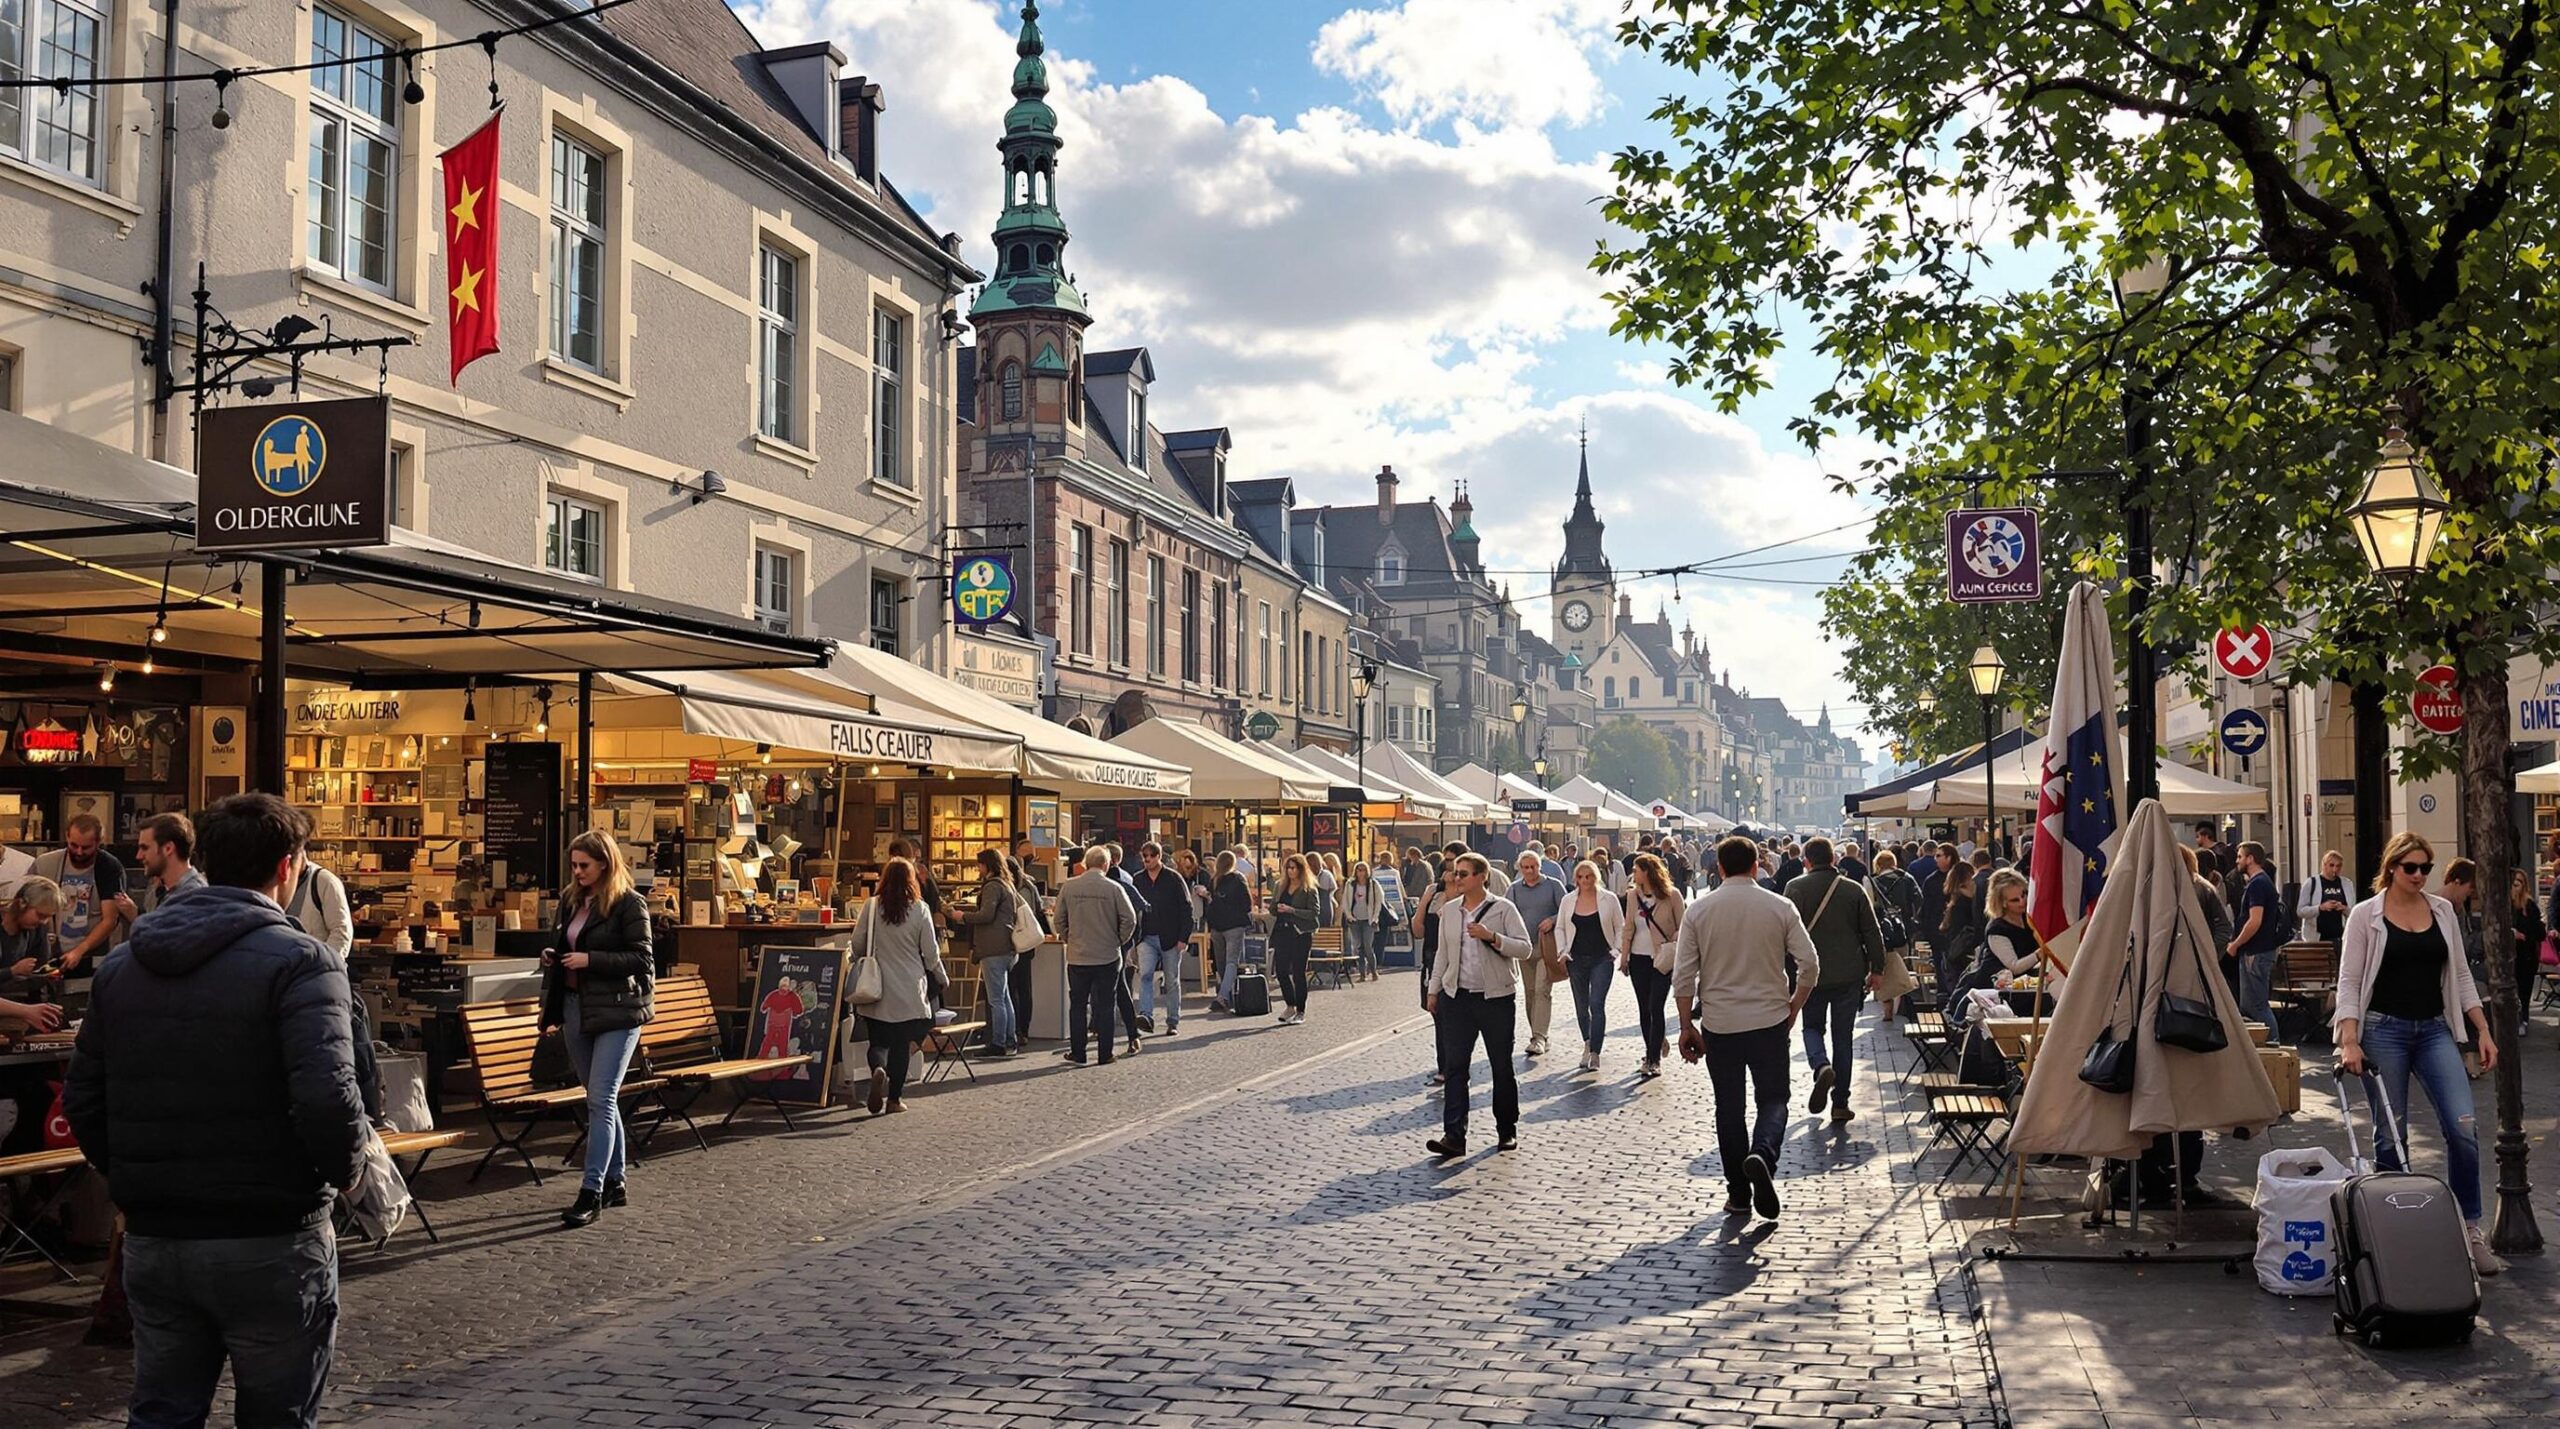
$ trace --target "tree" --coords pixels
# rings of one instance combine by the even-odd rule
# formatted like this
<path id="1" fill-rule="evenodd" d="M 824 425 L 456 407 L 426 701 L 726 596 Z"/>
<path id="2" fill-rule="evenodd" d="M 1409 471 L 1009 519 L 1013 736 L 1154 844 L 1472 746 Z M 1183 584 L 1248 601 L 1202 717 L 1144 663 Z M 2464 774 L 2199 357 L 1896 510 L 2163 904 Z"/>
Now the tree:
<path id="1" fill-rule="evenodd" d="M 1680 791 L 1677 762 L 1667 739 L 1659 732 L 1632 719 L 1621 717 L 1599 727 L 1591 737 L 1587 757 L 1588 776 L 1634 800 L 1667 798 Z"/>
<path id="2" fill-rule="evenodd" d="M 2131 0 L 1803 5 L 1790 0 L 1665 0 L 1621 37 L 1706 79 L 1704 97 L 1663 101 L 1672 148 L 1623 151 L 1608 212 L 1628 236 L 1596 260 L 1615 281 L 1621 332 L 1674 346 L 1673 375 L 1732 404 L 1762 389 L 1785 340 L 1805 342 L 1833 371 L 1795 427 L 1812 444 L 1851 429 L 1897 453 L 1853 477 L 1889 502 L 1862 579 L 1921 584 L 1936 565 L 1934 516 L 1970 490 L 2016 499 L 2037 470 L 2111 463 L 2132 414 L 2161 414 L 2158 475 L 2148 490 L 2166 576 L 2146 630 L 2159 648 L 2192 650 L 2217 625 L 2264 618 L 2286 629 L 2288 679 L 2337 677 L 2409 694 L 2416 667 L 2441 652 L 2459 668 L 2466 720 L 2460 743 L 2414 741 L 2403 767 L 2462 766 L 2465 837 L 2490 889 L 2504 888 L 2516 854 L 2507 812 L 2506 662 L 2512 652 L 2560 653 L 2560 623 L 2541 621 L 2559 525 L 2549 435 L 2560 423 L 2560 304 L 2547 275 L 2560 247 L 2560 151 L 2546 131 L 2557 92 L 2546 0 L 2445 8 L 2360 0 L 2213 0 L 2138 8 Z M 2371 469 L 2386 402 L 2397 406 L 2452 507 L 2436 562 L 2395 600 L 2375 588 L 2343 518 Z M 2039 490 L 2069 540 L 2067 559 L 2103 578 L 2117 576 L 2124 552 L 2106 523 L 2124 486 L 2096 483 Z M 2511 1058 L 2498 1070 L 2501 1249 L 2538 1247 L 2525 1188 L 2520 1069 Z M 2517 993 L 2505 958 L 2488 958 L 2498 1039 L 2513 1051 Z M 1906 670 L 1878 661 L 1872 698 L 1914 694 L 1927 661 Z M 2117 299 L 2112 279 L 2166 268 L 2159 291 Z M 2507 946 L 2506 901 L 2483 899 L 2487 945 Z"/>

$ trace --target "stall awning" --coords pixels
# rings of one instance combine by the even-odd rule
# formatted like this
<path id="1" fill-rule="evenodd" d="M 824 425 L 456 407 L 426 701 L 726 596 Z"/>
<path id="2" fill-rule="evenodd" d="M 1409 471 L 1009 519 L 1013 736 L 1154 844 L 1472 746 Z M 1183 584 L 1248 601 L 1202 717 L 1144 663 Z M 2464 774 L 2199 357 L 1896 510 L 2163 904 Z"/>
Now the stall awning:
<path id="1" fill-rule="evenodd" d="M 1574 817 L 1582 813 L 1581 806 L 1559 794 L 1542 789 L 1533 783 L 1509 773 L 1499 773 L 1470 762 L 1444 776 L 1448 782 L 1477 797 L 1502 804 L 1519 799 L 1543 800 L 1546 804 L 1545 816 Z"/>
<path id="2" fill-rule="evenodd" d="M 1657 822 L 1649 812 L 1613 789 L 1586 776 L 1578 776 L 1558 788 L 1584 806 L 1587 814 L 1595 812 L 1601 817 L 1595 821 L 1599 826 L 1627 830 L 1649 830 L 1657 827 Z"/>
<path id="3" fill-rule="evenodd" d="M 1076 799 L 1185 798 L 1191 793 L 1191 773 L 1186 766 L 1144 756 L 1036 716 L 887 653 L 866 646 L 840 645 L 829 668 L 775 676 L 814 689 L 880 693 L 919 706 L 946 722 L 990 731 L 1015 741 L 1018 772 L 1028 785 Z"/>
<path id="4" fill-rule="evenodd" d="M 1391 787 L 1373 774 L 1363 780 L 1349 762 L 1328 757 L 1328 752 L 1312 746 L 1293 750 L 1270 741 L 1246 740 L 1246 747 L 1301 770 L 1311 777 L 1322 780 L 1330 787 L 1359 788 L 1361 804 L 1394 804 L 1404 801 L 1405 792 Z"/>
<path id="5" fill-rule="evenodd" d="M 1956 753 L 1844 797 L 1844 810 L 1850 816 L 1899 816 L 1910 812 L 1906 796 L 1912 790 L 1968 769 L 1980 769 L 1985 746 L 1978 742 Z M 2013 752 L 2037 737 L 2020 726 L 1999 732 L 1988 745 L 1995 757 Z"/>
<path id="6" fill-rule="evenodd" d="M 1384 744 L 1371 747 L 1369 758 L 1385 776 L 1442 804 L 1449 819 L 1467 821 L 1509 819 L 1508 802 L 1498 805 L 1454 785 L 1398 746 Z"/>
<path id="7" fill-rule="evenodd" d="M 1426 791 L 1414 789 L 1389 777 L 1373 766 L 1363 769 L 1352 760 L 1335 752 L 1314 746 L 1307 746 L 1295 751 L 1298 758 L 1337 775 L 1337 782 L 1359 782 L 1376 793 L 1376 802 L 1402 804 L 1404 812 L 1398 820 L 1433 820 L 1467 817 L 1466 811 L 1452 808 L 1442 799 Z"/>
<path id="8" fill-rule="evenodd" d="M 1185 766 L 1191 771 L 1191 800 L 1245 804 L 1325 804 L 1328 800 L 1328 783 L 1195 723 L 1157 717 L 1116 735 L 1111 743 L 1160 762 Z"/>
<path id="9" fill-rule="evenodd" d="M 2033 813 L 2037 808 L 2044 747 L 2040 736 L 2033 744 L 2008 752 L 1994 761 L 1987 782 L 1979 760 L 1970 771 L 1926 783 L 1876 802 L 1876 812 L 1886 812 L 1885 804 L 1898 802 L 1907 806 L 1892 812 L 1926 813 L 1949 817 L 1983 814 L 1987 798 L 2000 814 Z M 2264 813 L 2270 808 L 2267 790 L 2221 778 L 2187 766 L 2162 760 L 2157 767 L 2162 807 L 2171 816 Z"/>
<path id="10" fill-rule="evenodd" d="M 715 670 L 662 675 L 611 675 L 599 677 L 594 723 L 599 730 L 672 730 L 722 743 L 716 753 L 732 757 L 761 743 L 802 756 L 887 767 L 921 766 L 974 773 L 1012 774 L 1018 766 L 1017 744 L 1008 737 L 954 725 L 893 701 L 866 698 L 849 689 L 833 701 L 789 689 L 763 678 Z"/>

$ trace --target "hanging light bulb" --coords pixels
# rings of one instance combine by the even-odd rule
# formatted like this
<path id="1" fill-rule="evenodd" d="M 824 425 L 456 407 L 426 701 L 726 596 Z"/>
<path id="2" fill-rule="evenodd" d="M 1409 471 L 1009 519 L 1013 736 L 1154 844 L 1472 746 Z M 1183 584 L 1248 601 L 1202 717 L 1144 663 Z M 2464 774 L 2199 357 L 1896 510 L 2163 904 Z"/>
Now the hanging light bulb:
<path id="1" fill-rule="evenodd" d="M 102 692 L 112 692 L 115 687 L 116 679 L 116 670 L 113 662 L 107 662 L 101 665 L 101 673 L 99 679 L 99 687 Z"/>
<path id="2" fill-rule="evenodd" d="M 772 761 L 773 748 L 771 743 L 760 743 L 756 746 L 760 764 L 769 766 Z"/>
<path id="3" fill-rule="evenodd" d="M 476 679 L 466 681 L 466 693 L 462 716 L 466 725 L 475 723 L 477 718 L 475 701 L 476 693 Z"/>
<path id="4" fill-rule="evenodd" d="M 140 665 L 140 673 L 147 677 L 154 674 L 156 667 L 156 661 L 152 651 L 147 647 Z"/>
<path id="5" fill-rule="evenodd" d="M 227 108 L 228 87 L 233 77 L 228 71 L 220 71 L 215 74 L 217 89 L 217 108 L 211 119 L 211 127 L 217 130 L 228 130 L 233 118 Z"/>
<path id="6" fill-rule="evenodd" d="M 164 616 L 157 618 L 149 633 L 149 640 L 152 645 L 166 644 L 168 634 Z"/>

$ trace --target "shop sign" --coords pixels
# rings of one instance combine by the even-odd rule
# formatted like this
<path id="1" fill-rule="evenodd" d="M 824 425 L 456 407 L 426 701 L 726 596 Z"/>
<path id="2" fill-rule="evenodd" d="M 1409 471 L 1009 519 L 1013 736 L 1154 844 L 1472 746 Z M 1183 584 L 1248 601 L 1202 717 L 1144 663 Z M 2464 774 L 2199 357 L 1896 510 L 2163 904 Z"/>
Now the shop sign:
<path id="1" fill-rule="evenodd" d="M 1012 612 L 1015 587 L 1008 554 L 968 554 L 954 557 L 951 587 L 955 623 L 981 625 L 1000 621 Z"/>
<path id="2" fill-rule="evenodd" d="M 197 767 L 208 778 L 245 778 L 246 759 L 245 746 L 246 709 L 239 707 L 205 707 L 199 711 L 197 722 L 200 738 Z"/>
<path id="3" fill-rule="evenodd" d="M 953 638 L 954 659 L 950 677 L 958 684 L 1027 710 L 1037 707 L 1040 666 L 1037 649 L 956 633 Z"/>
<path id="4" fill-rule="evenodd" d="M 1252 739 L 1266 741 L 1274 738 L 1279 734 L 1281 726 L 1277 716 L 1268 711 L 1258 711 L 1249 718 L 1246 725 L 1246 733 Z"/>
<path id="5" fill-rule="evenodd" d="M 2026 508 L 1960 509 L 1947 513 L 1947 577 L 1949 597 L 1960 604 L 2040 600 L 2044 594 L 2037 511 Z"/>
<path id="6" fill-rule="evenodd" d="M 1079 777 L 1086 783 L 1139 790 L 1153 790 L 1161 787 L 1160 770 L 1108 763 L 1097 762 L 1079 771 Z"/>
<path id="7" fill-rule="evenodd" d="M 295 725 L 316 727 L 341 732 L 357 729 L 374 729 L 396 724 L 402 717 L 402 702 L 399 696 L 361 696 L 350 693 L 319 694 L 295 703 L 292 716 Z"/>
<path id="8" fill-rule="evenodd" d="M 30 764 L 50 764 L 72 762 L 81 753 L 81 735 L 49 717 L 42 723 L 24 730 L 19 737 L 21 759 Z"/>
<path id="9" fill-rule="evenodd" d="M 1516 815 L 1539 814 L 1548 812 L 1549 804 L 1545 798 L 1516 798 L 1510 801 L 1511 811 Z"/>
<path id="10" fill-rule="evenodd" d="M 924 731 L 830 721 L 828 728 L 828 753 L 849 758 L 916 764 L 935 764 L 935 735 Z"/>
<path id="11" fill-rule="evenodd" d="M 213 409 L 201 415 L 198 451 L 197 550 L 208 552 L 249 552 L 325 547 L 379 546 L 387 542 L 389 521 L 388 397 L 378 396 Z"/>
<path id="12" fill-rule="evenodd" d="M 716 783 L 718 779 L 718 768 L 716 760 L 694 758 L 688 760 L 687 771 L 688 782 L 699 783 Z"/>
<path id="13" fill-rule="evenodd" d="M 2544 667 L 2536 657 L 2520 657 L 2509 662 L 2510 740 L 2521 744 L 2560 740 L 2560 668 Z"/>

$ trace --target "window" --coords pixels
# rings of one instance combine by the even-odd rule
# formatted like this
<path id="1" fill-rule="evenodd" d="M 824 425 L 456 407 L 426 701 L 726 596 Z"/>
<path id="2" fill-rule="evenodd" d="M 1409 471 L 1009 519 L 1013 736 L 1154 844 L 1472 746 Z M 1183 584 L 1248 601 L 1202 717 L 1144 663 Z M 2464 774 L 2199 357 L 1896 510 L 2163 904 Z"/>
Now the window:
<path id="1" fill-rule="evenodd" d="M 27 79 L 70 80 L 67 91 L 46 87 L 0 90 L 0 151 L 11 152 L 40 167 L 91 182 L 99 180 L 99 129 L 101 119 L 94 79 L 98 77 L 108 0 L 0 0 L 0 82 Z"/>
<path id="2" fill-rule="evenodd" d="M 1297 699 L 1300 706 L 1312 709 L 1317 703 L 1315 691 L 1320 687 L 1316 679 L 1317 641 L 1313 634 L 1301 630 L 1299 638 L 1300 649 L 1298 667 L 1299 683 Z"/>
<path id="3" fill-rule="evenodd" d="M 754 618 L 757 624 L 776 633 L 789 634 L 794 631 L 794 605 L 796 590 L 795 558 L 791 552 L 760 546 L 754 552 Z M 891 627 L 894 642 L 894 618 Z"/>
<path id="4" fill-rule="evenodd" d="M 17 358 L 14 354 L 0 352 L 0 410 L 16 412 L 19 406 L 15 383 Z"/>
<path id="5" fill-rule="evenodd" d="M 1614 701 L 1617 697 L 1617 682 L 1615 676 L 1604 677 L 1604 698 Z"/>
<path id="6" fill-rule="evenodd" d="M 759 375 L 758 432 L 771 439 L 794 443 L 798 432 L 797 412 L 799 281 L 799 259 L 769 244 L 760 247 L 759 276 Z"/>
<path id="7" fill-rule="evenodd" d="M 1385 739 L 1391 742 L 1403 741 L 1406 737 L 1406 708 L 1400 704 L 1390 703 L 1383 707 L 1383 723 L 1382 732 Z"/>
<path id="8" fill-rule="evenodd" d="M 1628 698 L 1632 700 L 1640 698 L 1642 680 L 1638 677 L 1630 677 L 1628 684 Z"/>
<path id="9" fill-rule="evenodd" d="M 1023 414 L 1023 380 L 1019 364 L 1008 363 L 1004 368 L 1000 382 L 1001 398 L 1001 415 L 1004 420 L 1019 420 Z"/>
<path id="10" fill-rule="evenodd" d="M 1166 570 L 1163 558 L 1151 555 L 1147 559 L 1146 617 L 1148 650 L 1147 669 L 1151 676 L 1162 677 L 1167 669 L 1168 622 L 1166 616 Z"/>
<path id="11" fill-rule="evenodd" d="M 874 576 L 871 581 L 870 612 L 870 637 L 873 648 L 894 655 L 901 654 L 901 607 L 905 599 L 902 582 L 893 577 Z"/>
<path id="12" fill-rule="evenodd" d="M 1377 579 L 1380 586 L 1401 586 L 1405 579 L 1405 563 L 1402 551 L 1386 551 L 1379 556 Z"/>
<path id="13" fill-rule="evenodd" d="M 1277 686 L 1284 701 L 1294 700 L 1296 693 L 1292 675 L 1294 649 L 1296 641 L 1294 614 L 1283 611 L 1278 646 L 1279 672 Z"/>
<path id="14" fill-rule="evenodd" d="M 600 505 L 568 496 L 554 495 L 548 498 L 545 544 L 545 565 L 553 571 L 590 581 L 604 580 L 604 510 Z"/>
<path id="15" fill-rule="evenodd" d="M 1197 683 L 1202 679 L 1203 667 L 1199 637 L 1201 610 L 1201 580 L 1198 572 L 1186 569 L 1183 573 L 1180 612 L 1182 660 L 1182 677 L 1186 682 Z"/>
<path id="16" fill-rule="evenodd" d="M 1209 680 L 1213 687 L 1223 687 L 1226 683 L 1226 623 L 1225 586 L 1213 581 L 1209 587 L 1209 624 L 1208 628 Z M 1186 649 L 1190 642 L 1186 630 Z M 5 394 L 0 394 L 0 401 L 5 401 Z"/>
<path id="17" fill-rule="evenodd" d="M 1130 429 L 1128 434 L 1129 464 L 1134 471 L 1145 472 L 1147 457 L 1147 416 L 1146 395 L 1143 389 L 1133 389 L 1130 411 Z"/>
<path id="18" fill-rule="evenodd" d="M 392 292 L 395 251 L 394 185 L 399 168 L 398 86 L 393 82 L 393 42 L 324 7 L 313 11 L 307 249 L 311 262 L 347 280 L 386 293 Z"/>
<path id="19" fill-rule="evenodd" d="M 409 447 L 393 445 L 387 451 L 387 467 L 390 507 L 387 518 L 390 525 L 415 530 L 414 497 L 410 486 L 414 473 L 414 452 Z M 6 358 L 0 358 L 0 408 L 6 408 L 5 374 Z"/>
<path id="20" fill-rule="evenodd" d="M 1093 653 L 1092 554 L 1092 533 L 1090 528 L 1081 524 L 1071 527 L 1071 594 L 1070 605 L 1071 647 L 1075 654 L 1089 657 Z"/>
<path id="21" fill-rule="evenodd" d="M 902 487 L 909 485 L 903 440 L 902 416 L 905 320 L 887 309 L 875 310 L 874 352 L 875 422 L 874 476 L 877 480 Z"/>
<path id="22" fill-rule="evenodd" d="M 1110 543 L 1109 565 L 1106 576 L 1108 662 L 1115 666 L 1126 666 L 1129 656 L 1131 583 L 1130 552 L 1126 542 L 1114 540 Z"/>
<path id="23" fill-rule="evenodd" d="M 1267 602 L 1257 602 L 1259 621 L 1259 667 L 1258 694 L 1267 698 L 1272 693 L 1273 664 L 1271 608 Z"/>
<path id="24" fill-rule="evenodd" d="M 553 134 L 551 149 L 552 230 L 550 311 L 552 354 L 589 372 L 603 372 L 603 303 L 606 211 L 605 162 L 602 155 L 562 134 Z"/>

